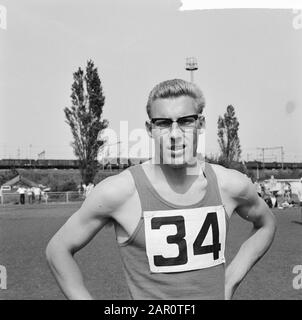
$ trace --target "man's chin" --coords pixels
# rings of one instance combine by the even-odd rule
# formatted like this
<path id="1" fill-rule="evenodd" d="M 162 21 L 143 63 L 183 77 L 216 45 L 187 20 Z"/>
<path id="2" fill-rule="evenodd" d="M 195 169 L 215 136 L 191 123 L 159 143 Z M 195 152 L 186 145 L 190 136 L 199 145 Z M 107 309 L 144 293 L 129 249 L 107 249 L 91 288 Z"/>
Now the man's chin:
<path id="1" fill-rule="evenodd" d="M 180 158 L 170 158 L 168 159 L 164 159 L 163 164 L 166 165 L 167 165 L 173 168 L 182 168 L 187 166 L 188 165 L 187 161 L 184 160 L 186 159 Z"/>
<path id="2" fill-rule="evenodd" d="M 187 164 L 185 163 L 173 163 L 169 165 L 170 167 L 175 169 L 179 169 L 187 167 Z"/>

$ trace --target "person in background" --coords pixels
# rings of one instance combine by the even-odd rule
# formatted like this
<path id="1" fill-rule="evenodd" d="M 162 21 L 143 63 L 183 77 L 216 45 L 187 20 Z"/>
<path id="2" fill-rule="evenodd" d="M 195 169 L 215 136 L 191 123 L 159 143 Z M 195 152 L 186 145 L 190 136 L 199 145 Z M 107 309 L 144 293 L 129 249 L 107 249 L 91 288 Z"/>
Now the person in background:
<path id="1" fill-rule="evenodd" d="M 94 184 L 90 182 L 87 187 L 86 190 L 86 198 L 88 196 L 94 187 Z"/>
<path id="2" fill-rule="evenodd" d="M 291 201 L 291 188 L 290 183 L 286 182 L 285 181 L 284 193 L 284 197 L 286 202 L 290 203 Z"/>
<path id="3" fill-rule="evenodd" d="M 35 203 L 35 187 L 33 187 L 31 188 L 32 196 L 32 203 Z"/>
<path id="4" fill-rule="evenodd" d="M 25 195 L 26 189 L 22 186 L 20 186 L 17 191 L 20 195 L 20 204 L 23 204 L 24 206 L 25 202 Z"/>
<path id="5" fill-rule="evenodd" d="M 78 189 L 79 195 L 82 195 L 84 193 L 83 182 L 81 182 Z"/>
<path id="6" fill-rule="evenodd" d="M 35 199 L 37 199 L 40 204 L 41 202 L 41 189 L 38 187 L 34 187 L 33 190 L 34 188 L 34 193 Z"/>
<path id="7" fill-rule="evenodd" d="M 258 178 L 254 183 L 256 191 L 261 198 L 262 196 L 262 189 L 260 184 L 258 180 Z"/>
<path id="8" fill-rule="evenodd" d="M 32 192 L 31 188 L 27 188 L 27 192 L 28 202 L 30 205 L 32 202 Z"/>
<path id="9" fill-rule="evenodd" d="M 278 207 L 278 203 L 277 196 L 278 198 L 277 191 L 273 191 L 272 193 L 271 191 L 271 196 L 272 208 L 276 208 Z"/>

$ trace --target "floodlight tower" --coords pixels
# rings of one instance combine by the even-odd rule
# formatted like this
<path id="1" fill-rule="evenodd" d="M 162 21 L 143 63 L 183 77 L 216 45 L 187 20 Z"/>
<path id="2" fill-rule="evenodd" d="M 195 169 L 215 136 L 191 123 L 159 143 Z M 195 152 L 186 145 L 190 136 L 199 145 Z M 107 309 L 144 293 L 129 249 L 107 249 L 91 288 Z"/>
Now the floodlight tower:
<path id="1" fill-rule="evenodd" d="M 198 70 L 197 59 L 194 57 L 189 57 L 187 58 L 186 59 L 186 68 L 184 68 L 188 71 L 190 71 L 191 81 L 193 84 L 194 80 L 194 71 Z"/>

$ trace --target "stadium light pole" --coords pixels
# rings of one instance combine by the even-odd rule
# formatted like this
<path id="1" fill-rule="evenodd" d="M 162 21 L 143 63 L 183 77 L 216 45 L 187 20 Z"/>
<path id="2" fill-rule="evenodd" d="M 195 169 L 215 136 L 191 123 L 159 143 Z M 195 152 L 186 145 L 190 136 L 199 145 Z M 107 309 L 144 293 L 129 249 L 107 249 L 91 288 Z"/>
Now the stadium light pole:
<path id="1" fill-rule="evenodd" d="M 190 74 L 191 82 L 194 83 L 194 71 L 198 70 L 197 59 L 194 57 L 189 57 L 187 58 L 186 59 L 186 68 L 184 68 L 188 71 L 190 71 Z"/>

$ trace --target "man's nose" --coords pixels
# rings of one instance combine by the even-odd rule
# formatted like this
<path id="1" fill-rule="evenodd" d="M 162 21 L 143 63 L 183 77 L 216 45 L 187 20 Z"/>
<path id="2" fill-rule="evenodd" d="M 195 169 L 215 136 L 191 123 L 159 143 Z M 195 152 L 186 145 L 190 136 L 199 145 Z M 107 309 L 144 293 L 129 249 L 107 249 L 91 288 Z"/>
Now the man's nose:
<path id="1" fill-rule="evenodd" d="M 182 136 L 182 131 L 179 126 L 177 122 L 173 122 L 171 126 L 171 129 L 170 134 L 171 138 L 175 138 L 174 139 L 180 136 Z"/>

